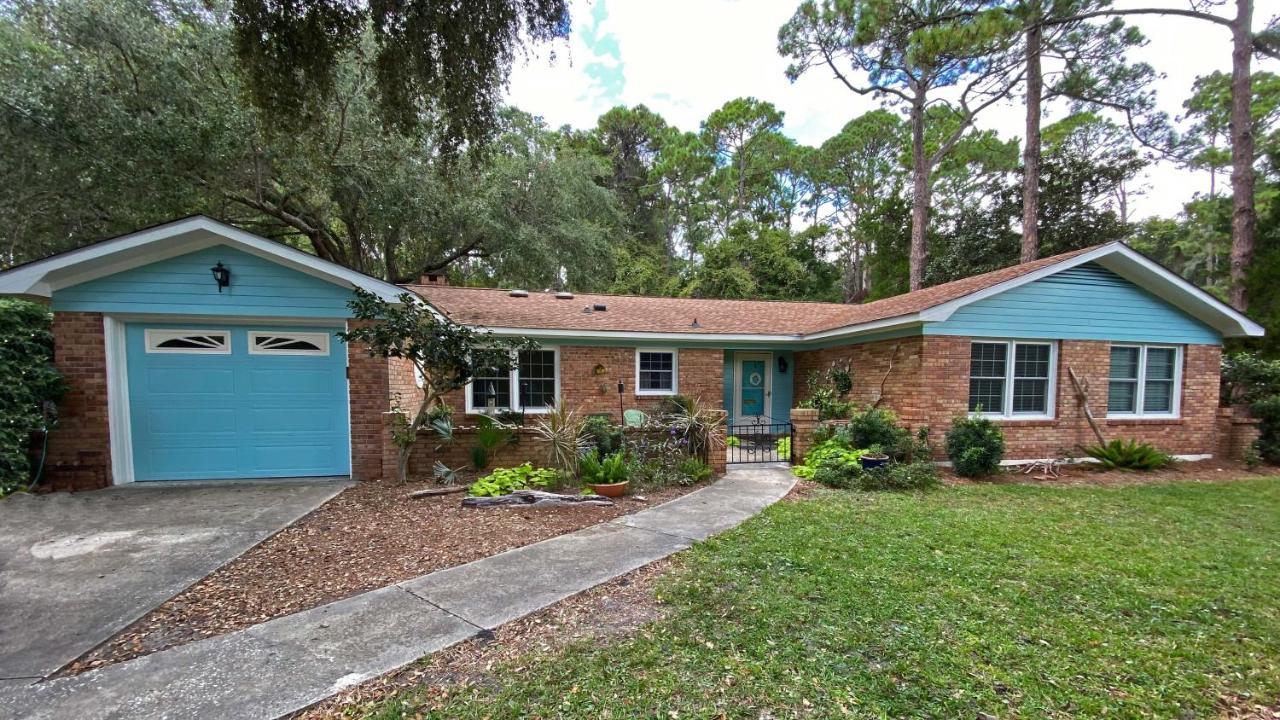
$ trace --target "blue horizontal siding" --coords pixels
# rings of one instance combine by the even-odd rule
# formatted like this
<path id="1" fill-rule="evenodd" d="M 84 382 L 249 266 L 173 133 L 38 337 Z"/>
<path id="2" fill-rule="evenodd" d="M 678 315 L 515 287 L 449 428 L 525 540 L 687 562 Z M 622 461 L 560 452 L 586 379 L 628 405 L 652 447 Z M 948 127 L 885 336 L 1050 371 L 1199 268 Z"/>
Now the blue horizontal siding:
<path id="1" fill-rule="evenodd" d="M 1174 306 L 1094 263 L 1086 263 L 960 308 L 945 322 L 925 324 L 925 334 L 1023 338 L 1082 339 L 1203 344 L 1218 344 L 1222 341 L 1219 333 Z"/>
<path id="2" fill-rule="evenodd" d="M 81 311 L 127 313 L 224 315 L 345 318 L 351 315 L 347 303 L 353 295 L 349 289 L 228 246 L 219 245 L 55 291 L 51 300 L 54 311 Z M 219 261 L 231 270 L 231 285 L 219 293 L 210 270 Z"/>

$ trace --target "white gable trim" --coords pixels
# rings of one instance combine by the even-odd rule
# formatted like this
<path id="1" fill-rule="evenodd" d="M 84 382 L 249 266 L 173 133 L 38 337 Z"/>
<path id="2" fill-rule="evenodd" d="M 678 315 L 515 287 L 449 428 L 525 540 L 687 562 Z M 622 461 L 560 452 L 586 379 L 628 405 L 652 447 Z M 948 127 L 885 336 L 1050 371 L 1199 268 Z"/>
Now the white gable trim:
<path id="1" fill-rule="evenodd" d="M 962 297 L 930 308 L 920 313 L 920 319 L 927 322 L 940 322 L 949 319 L 958 309 L 976 302 L 1086 263 L 1094 262 L 1166 301 L 1216 330 L 1225 337 L 1262 337 L 1265 333 L 1264 328 L 1236 310 L 1147 257 L 1120 242 L 1113 242 L 1098 248 Z"/>
<path id="2" fill-rule="evenodd" d="M 53 291 L 217 245 L 227 245 L 334 284 L 349 288 L 361 288 L 389 302 L 396 302 L 405 289 L 288 246 L 239 229 L 204 216 L 194 216 L 101 242 L 20 266 L 0 274 L 0 294 L 19 295 L 49 298 Z"/>

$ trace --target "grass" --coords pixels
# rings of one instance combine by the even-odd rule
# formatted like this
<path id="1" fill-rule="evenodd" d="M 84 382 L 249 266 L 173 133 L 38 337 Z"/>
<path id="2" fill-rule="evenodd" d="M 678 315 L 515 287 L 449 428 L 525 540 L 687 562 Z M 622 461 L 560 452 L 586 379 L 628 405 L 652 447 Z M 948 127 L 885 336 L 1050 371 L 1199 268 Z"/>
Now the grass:
<path id="1" fill-rule="evenodd" d="M 659 592 L 671 611 L 668 617 L 623 640 L 604 646 L 582 643 L 520 665 L 540 668 L 539 674 L 493 672 L 497 683 L 455 691 L 445 707 L 412 691 L 382 704 L 371 718 L 598 718 L 977 717 L 1212 717 L 1221 711 L 1220 697 L 1242 694 L 1273 702 L 1280 693 L 1280 478 L 1232 483 L 1097 487 L 963 486 L 924 495 L 823 493 L 812 499 L 778 504 L 737 530 L 696 547 L 679 573 L 664 579 Z"/>

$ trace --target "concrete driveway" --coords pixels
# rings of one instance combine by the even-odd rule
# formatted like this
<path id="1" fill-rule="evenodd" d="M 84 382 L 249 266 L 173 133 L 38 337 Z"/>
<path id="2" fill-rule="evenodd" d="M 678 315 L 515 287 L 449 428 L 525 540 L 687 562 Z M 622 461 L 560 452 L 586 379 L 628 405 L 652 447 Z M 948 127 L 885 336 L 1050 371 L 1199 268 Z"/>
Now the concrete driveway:
<path id="1" fill-rule="evenodd" d="M 0 687 L 17 685 L 49 675 L 108 638 L 167 599 L 337 494 L 348 484 L 347 480 L 294 482 L 188 483 L 136 484 L 87 493 L 15 496 L 0 501 Z"/>

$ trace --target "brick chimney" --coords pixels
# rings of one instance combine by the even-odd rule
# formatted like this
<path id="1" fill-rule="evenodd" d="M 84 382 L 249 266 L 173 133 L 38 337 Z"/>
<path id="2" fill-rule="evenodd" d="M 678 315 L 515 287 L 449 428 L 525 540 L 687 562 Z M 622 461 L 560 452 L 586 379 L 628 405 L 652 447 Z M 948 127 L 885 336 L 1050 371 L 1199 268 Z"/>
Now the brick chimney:
<path id="1" fill-rule="evenodd" d="M 443 274 L 430 273 L 432 274 L 425 274 L 420 276 L 418 283 L 419 285 L 436 286 L 446 286 L 449 284 L 446 276 Z"/>

